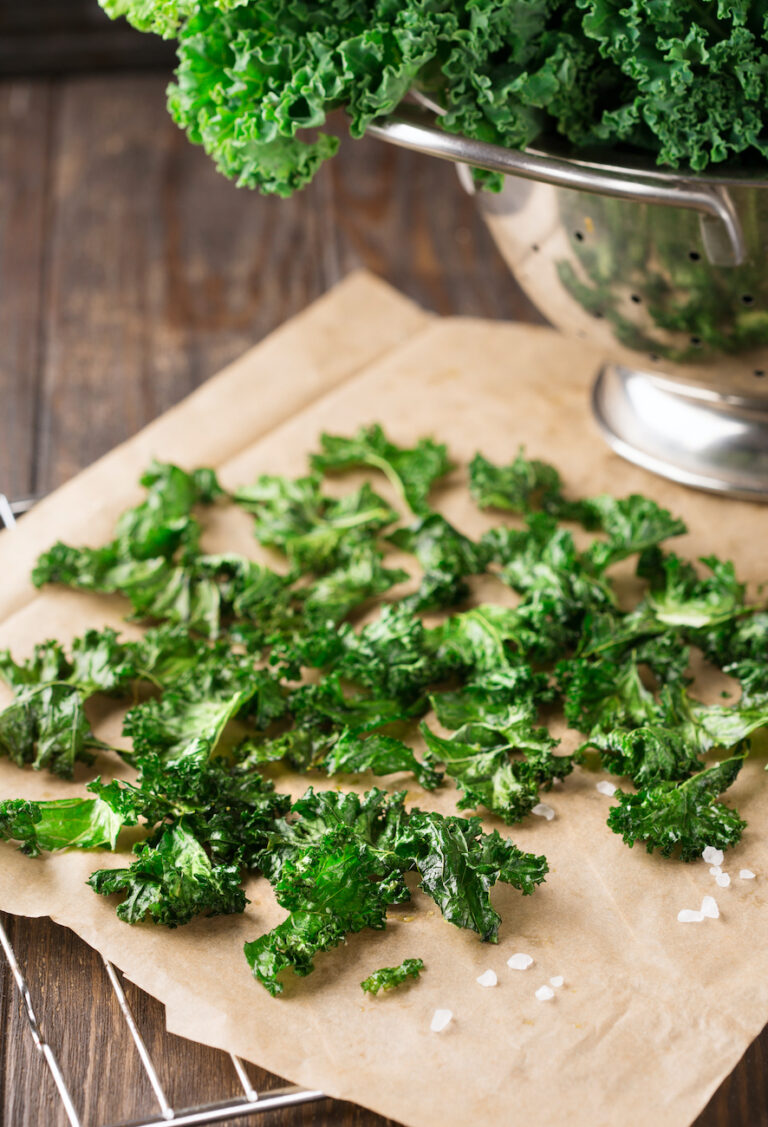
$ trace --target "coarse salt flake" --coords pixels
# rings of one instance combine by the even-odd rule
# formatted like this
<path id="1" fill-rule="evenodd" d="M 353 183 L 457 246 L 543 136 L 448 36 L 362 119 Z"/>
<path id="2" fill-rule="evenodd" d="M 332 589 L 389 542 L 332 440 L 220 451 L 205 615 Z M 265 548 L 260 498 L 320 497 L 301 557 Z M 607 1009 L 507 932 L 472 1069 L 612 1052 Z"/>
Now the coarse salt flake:
<path id="1" fill-rule="evenodd" d="M 606 796 L 612 796 L 616 793 L 617 787 L 609 781 L 605 780 L 602 780 L 596 784 L 597 791 Z"/>
<path id="2" fill-rule="evenodd" d="M 552 807 L 545 803 L 539 803 L 533 807 L 531 812 L 535 815 L 543 817 L 547 820 L 552 820 L 555 816 L 555 812 Z"/>
<path id="3" fill-rule="evenodd" d="M 712 846 L 707 846 L 704 850 L 702 854 L 703 859 L 707 864 L 715 866 L 721 866 L 724 858 L 724 854 L 723 851 Z"/>
<path id="4" fill-rule="evenodd" d="M 555 976 L 550 979 L 550 985 L 556 988 L 562 987 L 564 983 L 564 976 Z"/>
<path id="5" fill-rule="evenodd" d="M 507 964 L 511 969 L 522 970 L 526 970 L 533 964 L 534 960 L 530 955 L 523 953 L 516 953 L 507 960 Z"/>
<path id="6" fill-rule="evenodd" d="M 745 880 L 751 880 L 755 879 L 755 873 L 748 869 L 741 869 L 739 875 L 740 879 Z"/>
<path id="7" fill-rule="evenodd" d="M 484 987 L 491 987 L 496 986 L 498 981 L 496 973 L 492 969 L 488 969 L 476 979 L 477 983 Z"/>
<path id="8" fill-rule="evenodd" d="M 683 923 L 702 922 L 704 918 L 704 916 L 702 912 L 690 909 L 683 909 L 678 914 L 677 921 Z"/>
<path id="9" fill-rule="evenodd" d="M 716 875 L 716 882 L 719 887 L 727 887 L 730 885 L 731 881 L 730 875 L 722 871 Z"/>
<path id="10" fill-rule="evenodd" d="M 552 988 L 546 984 L 536 990 L 535 995 L 536 999 L 541 1002 L 551 1000 L 554 998 L 554 992 Z"/>
<path id="11" fill-rule="evenodd" d="M 452 1019 L 453 1015 L 451 1010 L 445 1009 L 437 1009 L 434 1014 L 431 1021 L 430 1030 L 437 1033 L 442 1032 L 448 1026 Z"/>
<path id="12" fill-rule="evenodd" d="M 709 870 L 710 874 L 716 877 L 722 874 L 723 869 L 719 866 L 712 866 Z"/>
<path id="13" fill-rule="evenodd" d="M 703 917 L 707 918 L 718 919 L 720 914 L 717 903 L 712 896 L 705 896 L 702 901 L 700 912 Z"/>

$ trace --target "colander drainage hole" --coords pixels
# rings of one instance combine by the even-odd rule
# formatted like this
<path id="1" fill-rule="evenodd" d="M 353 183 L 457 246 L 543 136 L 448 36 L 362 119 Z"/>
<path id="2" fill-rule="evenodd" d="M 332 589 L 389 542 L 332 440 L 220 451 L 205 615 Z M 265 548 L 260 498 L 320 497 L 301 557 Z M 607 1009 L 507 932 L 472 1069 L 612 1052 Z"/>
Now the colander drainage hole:
<path id="1" fill-rule="evenodd" d="M 533 244 L 531 247 L 531 251 L 536 253 L 540 251 L 538 250 L 540 249 L 538 244 Z"/>
<path id="2" fill-rule="evenodd" d="M 700 260 L 701 256 L 699 252 L 693 250 L 690 251 L 688 256 L 690 260 L 695 262 Z"/>
<path id="3" fill-rule="evenodd" d="M 700 347 L 702 343 L 701 337 L 696 336 L 692 336 L 690 339 L 690 344 L 694 347 Z"/>
<path id="4" fill-rule="evenodd" d="M 642 300 L 641 296 L 637 294 L 632 294 L 630 297 L 631 302 L 637 304 L 641 304 Z"/>
<path id="5" fill-rule="evenodd" d="M 753 295 L 749 294 L 743 294 L 741 297 L 741 301 L 743 304 L 748 306 L 753 304 L 755 299 L 754 299 Z"/>
<path id="6" fill-rule="evenodd" d="M 574 231 L 574 237 L 578 242 L 582 242 L 584 239 L 584 234 L 580 231 Z"/>
<path id="7" fill-rule="evenodd" d="M 766 376 L 766 371 L 762 369 L 755 369 L 753 373 L 756 378 L 762 378 Z"/>

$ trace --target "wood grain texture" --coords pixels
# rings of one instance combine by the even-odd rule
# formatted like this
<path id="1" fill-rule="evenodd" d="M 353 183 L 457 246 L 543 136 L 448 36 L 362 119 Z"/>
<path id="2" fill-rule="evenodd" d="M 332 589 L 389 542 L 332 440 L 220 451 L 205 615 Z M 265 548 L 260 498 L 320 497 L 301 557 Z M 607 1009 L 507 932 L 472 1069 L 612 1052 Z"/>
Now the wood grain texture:
<path id="1" fill-rule="evenodd" d="M 303 194 L 286 202 L 239 191 L 216 174 L 202 152 L 189 145 L 166 116 L 162 76 L 131 76 L 0 83 L 0 438 L 0 491 L 49 490 L 141 427 L 357 266 L 366 266 L 430 309 L 443 313 L 536 321 L 538 316 L 514 283 L 451 167 L 372 141 L 342 143 L 341 153 Z M 85 1121 L 93 1127 L 150 1114 L 156 1107 L 98 955 L 69 932 L 47 920 L 7 919 L 7 927 L 29 981 L 39 1018 L 62 1064 Z M 0 1121 L 8 1127 L 62 1127 L 66 1122 L 50 1078 L 38 1059 L 5 962 L 0 965 Z M 239 1094 L 229 1057 L 164 1032 L 162 1006 L 129 985 L 126 990 L 172 1103 L 179 1106 Z M 764 1032 L 698 1120 L 695 1127 L 768 1127 L 768 1037 Z M 386 1127 L 388 1121 L 350 1105 L 327 1102 L 271 1115 L 266 1121 L 286 1127 L 328 1123 L 341 1127 Z M 261 1090 L 280 1082 L 251 1067 L 252 1082 Z"/>

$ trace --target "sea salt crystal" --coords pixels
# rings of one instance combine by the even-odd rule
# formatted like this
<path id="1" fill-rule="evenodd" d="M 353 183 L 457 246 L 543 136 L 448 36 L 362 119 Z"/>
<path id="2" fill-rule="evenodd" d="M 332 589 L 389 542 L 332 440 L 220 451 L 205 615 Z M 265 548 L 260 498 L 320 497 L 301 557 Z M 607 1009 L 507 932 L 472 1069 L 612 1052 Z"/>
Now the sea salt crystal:
<path id="1" fill-rule="evenodd" d="M 452 1011 L 445 1009 L 437 1009 L 434 1014 L 430 1026 L 430 1030 L 437 1033 L 442 1032 L 448 1026 L 451 1021 L 453 1016 Z"/>
<path id="2" fill-rule="evenodd" d="M 718 919 L 720 914 L 717 903 L 712 896 L 705 896 L 702 901 L 700 912 L 703 917 L 707 918 Z"/>
<path id="3" fill-rule="evenodd" d="M 719 887 L 727 887 L 730 885 L 731 881 L 730 875 L 724 872 L 720 872 L 716 877 L 716 882 Z"/>
<path id="4" fill-rule="evenodd" d="M 612 796 L 616 793 L 617 787 L 611 781 L 603 780 L 596 784 L 597 791 L 604 795 Z"/>
<path id="5" fill-rule="evenodd" d="M 740 879 L 745 880 L 751 880 L 755 879 L 755 873 L 748 869 L 741 869 L 739 875 Z"/>
<path id="6" fill-rule="evenodd" d="M 555 812 L 553 808 L 547 804 L 543 803 L 539 803 L 533 807 L 531 812 L 535 815 L 543 817 L 547 820 L 552 820 L 555 816 Z"/>
<path id="7" fill-rule="evenodd" d="M 713 866 L 709 868 L 710 875 L 717 877 L 721 875 L 723 870 L 720 866 Z"/>
<path id="8" fill-rule="evenodd" d="M 556 988 L 562 987 L 564 983 L 564 976 L 556 976 L 551 978 L 550 979 L 550 985 Z"/>
<path id="9" fill-rule="evenodd" d="M 707 864 L 714 866 L 721 866 L 724 858 L 724 852 L 712 846 L 707 846 L 702 853 L 702 857 Z"/>
<path id="10" fill-rule="evenodd" d="M 497 976 L 492 969 L 488 969 L 476 979 L 477 983 L 484 987 L 492 987 L 497 985 Z"/>
<path id="11" fill-rule="evenodd" d="M 554 998 L 554 992 L 551 987 L 545 984 L 535 991 L 535 998 L 540 1001 L 547 1001 Z"/>
<path id="12" fill-rule="evenodd" d="M 680 923 L 702 922 L 704 918 L 703 913 L 695 910 L 688 909 L 684 909 L 679 912 L 677 919 Z"/>
<path id="13" fill-rule="evenodd" d="M 520 970 L 526 970 L 532 965 L 534 960 L 530 955 L 523 953 L 516 953 L 507 960 L 507 964 L 511 969 Z"/>

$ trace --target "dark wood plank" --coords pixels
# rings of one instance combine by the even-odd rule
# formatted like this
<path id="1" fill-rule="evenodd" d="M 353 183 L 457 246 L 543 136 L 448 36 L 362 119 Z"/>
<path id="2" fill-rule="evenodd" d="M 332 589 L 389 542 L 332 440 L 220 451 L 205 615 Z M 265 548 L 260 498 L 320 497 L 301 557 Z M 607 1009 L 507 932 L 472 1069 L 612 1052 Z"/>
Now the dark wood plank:
<path id="1" fill-rule="evenodd" d="M 203 152 L 189 145 L 165 114 L 162 76 L 130 76 L 0 85 L 0 388 L 6 409 L 0 413 L 0 489 L 12 492 L 51 488 L 137 430 L 356 266 L 365 265 L 438 313 L 532 320 L 538 316 L 513 282 L 451 167 L 371 141 L 342 143 L 340 156 L 324 169 L 311 189 L 286 202 L 239 191 L 216 174 Z M 119 1014 L 98 956 L 69 932 L 43 919 L 8 922 L 44 1025 L 89 1124 L 110 1123 L 153 1111 L 152 1095 Z M 0 1050 L 0 1110 L 7 1127 L 65 1124 L 50 1078 L 39 1063 L 5 965 L 0 974 L 0 1020 L 5 1033 Z M 163 1032 L 162 1006 L 129 986 L 129 996 L 173 1102 L 182 1105 L 238 1092 L 228 1057 Z M 759 1127 L 767 1122 L 768 1037 L 764 1033 L 710 1103 L 695 1127 Z M 322 1104 L 283 1113 L 270 1121 L 284 1127 L 323 1123 L 355 1127 L 385 1127 L 389 1121 L 348 1105 Z M 257 1087 L 273 1087 L 278 1081 L 255 1068 L 250 1071 Z"/>
<path id="2" fill-rule="evenodd" d="M 48 83 L 19 81 L 0 84 L 0 395 L 2 426 L 0 446 L 0 490 L 16 496 L 29 490 L 32 483 L 37 382 L 40 366 L 40 327 L 44 277 L 45 238 L 48 198 L 49 130 L 50 87 Z"/>
<path id="3" fill-rule="evenodd" d="M 157 36 L 139 33 L 124 20 L 110 20 L 95 0 L 6 0 L 0 1 L 0 76 L 43 74 L 164 66 L 171 68 L 175 58 L 174 44 Z"/>

